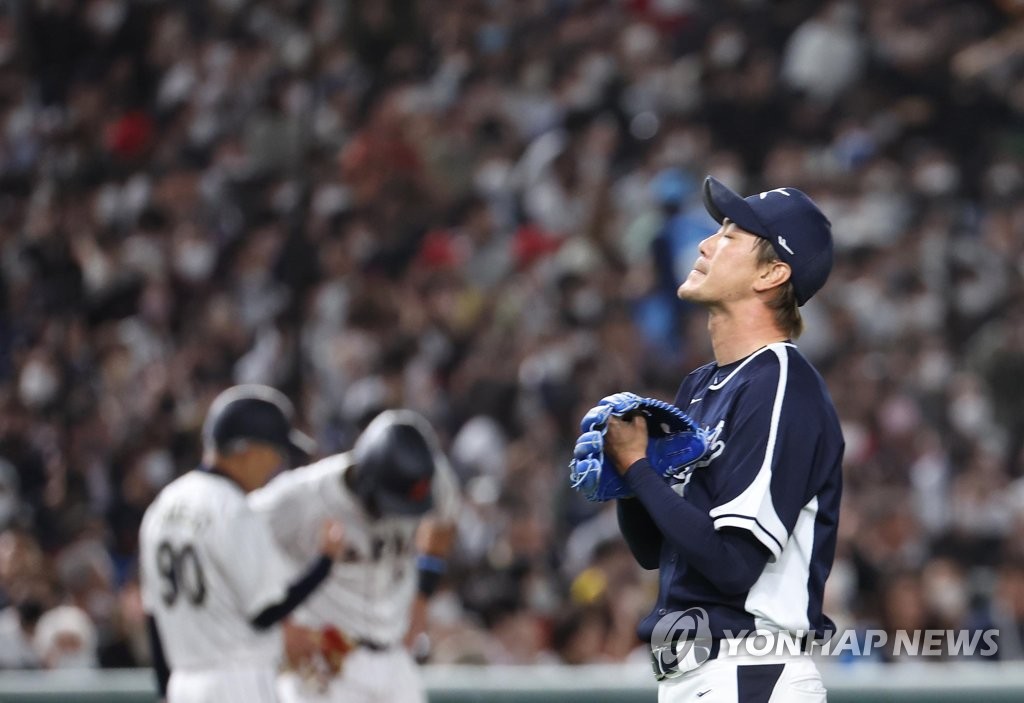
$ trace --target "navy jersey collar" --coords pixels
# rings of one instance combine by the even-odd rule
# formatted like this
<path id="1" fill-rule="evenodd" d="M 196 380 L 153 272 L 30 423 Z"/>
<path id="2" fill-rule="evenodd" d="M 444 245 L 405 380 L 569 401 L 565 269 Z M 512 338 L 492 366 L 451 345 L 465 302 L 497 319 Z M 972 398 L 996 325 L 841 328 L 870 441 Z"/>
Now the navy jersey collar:
<path id="1" fill-rule="evenodd" d="M 746 357 L 722 366 L 716 366 L 715 370 L 712 376 L 712 383 L 708 386 L 709 390 L 717 390 L 723 387 L 735 376 L 738 371 L 755 358 L 766 351 L 781 346 L 786 346 L 795 348 L 796 346 L 791 340 L 787 340 L 766 345 L 756 350 Z"/>

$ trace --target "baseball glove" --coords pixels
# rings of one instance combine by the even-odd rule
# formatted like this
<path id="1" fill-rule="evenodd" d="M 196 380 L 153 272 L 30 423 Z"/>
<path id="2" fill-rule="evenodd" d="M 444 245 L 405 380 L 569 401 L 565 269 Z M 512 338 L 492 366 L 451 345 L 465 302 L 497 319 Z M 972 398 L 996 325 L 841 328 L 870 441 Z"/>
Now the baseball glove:
<path id="1" fill-rule="evenodd" d="M 585 415 L 581 423 L 581 432 L 574 449 L 574 457 L 570 464 L 570 485 L 593 503 L 634 496 L 604 452 L 604 438 L 610 416 L 622 417 L 640 414 L 646 421 L 649 439 L 646 455 L 653 468 L 662 476 L 674 473 L 700 458 L 707 449 L 706 433 L 691 419 L 673 404 L 624 392 L 605 397 Z"/>

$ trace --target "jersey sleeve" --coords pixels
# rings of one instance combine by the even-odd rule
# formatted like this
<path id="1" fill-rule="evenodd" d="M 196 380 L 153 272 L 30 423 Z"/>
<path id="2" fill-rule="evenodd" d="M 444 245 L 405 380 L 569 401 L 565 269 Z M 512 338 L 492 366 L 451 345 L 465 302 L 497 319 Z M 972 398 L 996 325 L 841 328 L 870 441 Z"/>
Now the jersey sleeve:
<path id="1" fill-rule="evenodd" d="M 291 582 L 299 571 L 282 552 L 276 543 L 265 520 L 255 512 L 243 501 L 221 524 L 222 528 L 217 534 L 214 548 L 216 552 L 216 562 L 247 619 L 252 618 L 268 607 L 284 600 Z"/>
<path id="2" fill-rule="evenodd" d="M 711 515 L 716 531 L 729 527 L 750 531 L 771 553 L 773 560 L 779 557 L 803 507 L 814 495 L 809 489 L 815 466 L 822 461 L 823 446 L 822 419 L 824 408 L 820 407 L 820 394 L 803 378 L 794 373 L 786 348 L 780 345 L 748 379 L 741 389 L 725 432 L 722 454 L 716 461 L 716 476 Z"/>
<path id="3" fill-rule="evenodd" d="M 457 521 L 460 508 L 460 492 L 458 480 L 453 469 L 448 461 L 442 458 L 437 464 L 432 488 L 434 503 L 433 511 L 434 515 L 439 521 L 449 524 L 453 524 Z"/>
<path id="4" fill-rule="evenodd" d="M 310 465 L 293 469 L 278 476 L 265 486 L 249 494 L 248 501 L 253 510 L 264 519 L 278 545 L 295 559 L 305 560 L 315 555 L 320 525 L 328 516 L 343 519 L 345 512 L 341 495 L 342 473 L 350 462 L 346 453 L 332 456 Z"/>

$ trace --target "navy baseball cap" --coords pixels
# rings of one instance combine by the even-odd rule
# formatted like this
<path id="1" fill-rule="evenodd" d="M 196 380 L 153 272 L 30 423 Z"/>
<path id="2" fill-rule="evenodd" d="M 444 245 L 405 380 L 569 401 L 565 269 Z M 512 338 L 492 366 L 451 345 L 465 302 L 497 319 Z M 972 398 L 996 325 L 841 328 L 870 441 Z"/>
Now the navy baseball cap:
<path id="1" fill-rule="evenodd" d="M 258 442 L 271 445 L 277 448 L 295 464 L 308 460 L 315 450 L 315 442 L 311 437 L 292 427 L 294 412 L 292 404 L 282 392 L 268 386 L 256 384 L 246 384 L 229 388 L 218 395 L 211 405 L 203 427 L 204 443 L 220 451 L 230 451 L 244 442 Z"/>
<path id="2" fill-rule="evenodd" d="M 824 285 L 831 271 L 833 263 L 833 242 L 830 222 L 817 206 L 805 193 L 790 187 L 778 188 L 743 198 L 715 178 L 708 176 L 704 182 L 703 194 L 705 207 L 711 216 L 720 224 L 727 218 L 746 231 L 770 241 L 779 258 L 790 266 L 792 281 L 798 304 L 802 306 L 808 300 Z"/>

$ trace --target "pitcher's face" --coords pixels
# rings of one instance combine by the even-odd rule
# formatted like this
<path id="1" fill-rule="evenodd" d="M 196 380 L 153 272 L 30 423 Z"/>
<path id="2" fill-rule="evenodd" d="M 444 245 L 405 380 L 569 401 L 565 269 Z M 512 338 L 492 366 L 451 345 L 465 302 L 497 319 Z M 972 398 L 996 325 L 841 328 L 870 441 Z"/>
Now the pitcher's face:
<path id="1" fill-rule="evenodd" d="M 745 231 L 726 219 L 718 230 L 700 243 L 699 256 L 687 277 L 678 288 L 677 294 L 680 299 L 707 305 L 726 303 L 755 295 L 754 285 L 759 275 L 756 247 L 758 237 Z"/>

